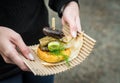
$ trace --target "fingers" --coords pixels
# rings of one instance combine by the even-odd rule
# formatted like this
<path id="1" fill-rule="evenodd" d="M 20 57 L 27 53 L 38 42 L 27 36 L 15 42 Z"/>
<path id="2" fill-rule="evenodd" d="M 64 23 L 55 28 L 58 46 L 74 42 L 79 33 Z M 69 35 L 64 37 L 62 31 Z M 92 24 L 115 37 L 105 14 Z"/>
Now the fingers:
<path id="1" fill-rule="evenodd" d="M 73 37 L 76 37 L 76 29 L 77 31 L 74 20 L 69 19 L 71 18 L 66 19 L 68 18 L 64 19 L 66 18 L 62 18 L 62 25 L 65 26 L 63 25 L 68 25 L 70 29 L 70 32 Z"/>
<path id="2" fill-rule="evenodd" d="M 70 28 L 70 32 L 72 36 L 72 37 L 76 37 L 77 36 L 77 32 L 81 33 L 79 32 L 81 32 L 81 27 L 80 20 L 79 16 L 75 18 L 71 18 L 67 19 L 66 23 L 64 19 L 62 19 L 62 23 L 63 25 L 68 24 Z"/>
<path id="3" fill-rule="evenodd" d="M 1 55 L 6 63 L 14 64 L 14 62 L 4 55 L 3 54 Z"/>
<path id="4" fill-rule="evenodd" d="M 18 53 L 14 47 L 15 46 L 9 43 L 6 44 L 8 44 L 6 49 L 5 47 L 3 50 L 5 50 L 2 54 L 2 56 L 5 62 L 8 63 L 16 64 L 18 67 L 24 71 L 29 71 L 28 67 L 24 64 L 23 60 L 20 58 Z"/>
<path id="5" fill-rule="evenodd" d="M 25 65 L 23 61 L 19 56 L 18 52 L 14 49 L 12 50 L 15 51 L 8 54 L 10 57 L 9 57 L 13 62 L 14 60 L 14 62 L 18 67 L 24 71 L 28 71 L 29 70 L 26 65 Z"/>
<path id="6" fill-rule="evenodd" d="M 10 63 L 15 64 L 23 70 L 25 71 L 29 71 L 29 70 L 26 65 L 25 65 L 23 61 L 19 55 L 17 48 L 18 48 L 21 53 L 27 58 L 29 58 L 29 56 L 31 56 L 28 48 L 23 41 L 20 35 L 18 34 L 14 31 L 8 28 L 4 27 L 0 27 L 0 53 L 6 63 Z"/>
<path id="7" fill-rule="evenodd" d="M 12 37 L 12 42 L 16 45 L 19 51 L 27 58 L 31 60 L 34 60 L 34 58 L 32 54 L 30 53 L 30 49 L 27 47 L 19 34 L 17 34 L 13 39 Z"/>
<path id="8" fill-rule="evenodd" d="M 73 1 L 74 2 L 71 2 L 68 4 L 67 5 L 64 9 L 63 16 L 62 15 L 63 23 L 62 21 L 63 24 L 66 23 L 68 24 L 70 28 L 70 32 L 73 37 L 76 37 L 77 33 L 77 32 L 81 32 L 81 27 L 79 13 L 79 8 L 77 3 Z"/>
<path id="9" fill-rule="evenodd" d="M 76 37 L 77 33 L 77 29 L 76 25 L 74 21 L 70 21 L 72 22 L 69 22 L 70 32 L 73 37 Z"/>

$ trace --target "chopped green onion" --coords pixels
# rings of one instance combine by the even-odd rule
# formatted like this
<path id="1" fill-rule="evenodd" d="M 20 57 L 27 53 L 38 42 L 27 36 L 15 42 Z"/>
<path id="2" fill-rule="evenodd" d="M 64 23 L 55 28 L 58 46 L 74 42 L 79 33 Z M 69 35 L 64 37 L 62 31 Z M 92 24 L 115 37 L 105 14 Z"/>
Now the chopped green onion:
<path id="1" fill-rule="evenodd" d="M 61 52 L 64 50 L 65 50 L 64 44 L 60 42 L 56 41 L 53 41 L 48 44 L 48 48 L 51 54 L 58 56 L 59 56 L 59 55 L 64 57 L 67 65 L 70 66 L 69 61 L 69 57 Z"/>
<path id="2" fill-rule="evenodd" d="M 54 41 L 49 43 L 48 42 L 48 47 L 49 51 L 54 51 L 59 49 L 60 47 L 60 43 L 56 41 Z"/>

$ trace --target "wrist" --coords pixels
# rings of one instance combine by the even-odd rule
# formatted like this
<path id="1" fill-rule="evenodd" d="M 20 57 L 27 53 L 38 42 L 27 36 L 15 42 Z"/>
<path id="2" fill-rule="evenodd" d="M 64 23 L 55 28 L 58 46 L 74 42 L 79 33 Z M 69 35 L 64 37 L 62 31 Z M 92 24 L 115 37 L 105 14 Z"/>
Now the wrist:
<path id="1" fill-rule="evenodd" d="M 67 3 L 62 6 L 60 12 L 59 11 L 59 16 L 62 17 L 63 15 L 63 13 L 66 7 L 69 6 L 74 5 L 78 6 L 79 5 L 77 0 L 72 0 L 74 1 L 71 1 Z"/>

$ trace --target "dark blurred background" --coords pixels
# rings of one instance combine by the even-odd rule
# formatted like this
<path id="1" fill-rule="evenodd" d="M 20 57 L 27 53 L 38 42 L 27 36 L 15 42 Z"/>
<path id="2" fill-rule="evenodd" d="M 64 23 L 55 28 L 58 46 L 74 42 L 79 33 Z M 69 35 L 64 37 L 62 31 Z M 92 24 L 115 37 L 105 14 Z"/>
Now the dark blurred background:
<path id="1" fill-rule="evenodd" d="M 93 51 L 88 58 L 79 65 L 76 67 L 68 71 L 55 75 L 55 83 L 120 83 L 120 33 L 120 0 L 81 0 L 79 1 L 80 5 L 80 15 L 82 28 L 84 31 L 86 33 L 97 41 L 96 44 L 96 45 Z M 52 17 L 56 17 L 56 25 L 58 28 L 61 27 L 61 23 L 59 18 L 58 18 L 56 13 L 49 9 L 50 19 L 50 23 Z M 48 2 L 48 0 L 44 0 L 46 1 L 47 4 Z"/>

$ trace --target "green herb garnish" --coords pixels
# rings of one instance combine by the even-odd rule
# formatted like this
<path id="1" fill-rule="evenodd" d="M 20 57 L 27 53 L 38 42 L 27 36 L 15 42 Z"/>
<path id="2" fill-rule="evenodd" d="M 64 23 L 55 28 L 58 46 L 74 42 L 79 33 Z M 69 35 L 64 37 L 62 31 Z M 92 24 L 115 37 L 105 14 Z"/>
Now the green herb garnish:
<path id="1" fill-rule="evenodd" d="M 70 66 L 69 61 L 69 57 L 61 52 L 64 50 L 65 50 L 64 44 L 57 41 L 52 41 L 54 42 L 50 42 L 48 45 L 48 48 L 51 54 L 58 56 L 63 56 L 64 57 L 66 62 L 68 66 Z"/>

